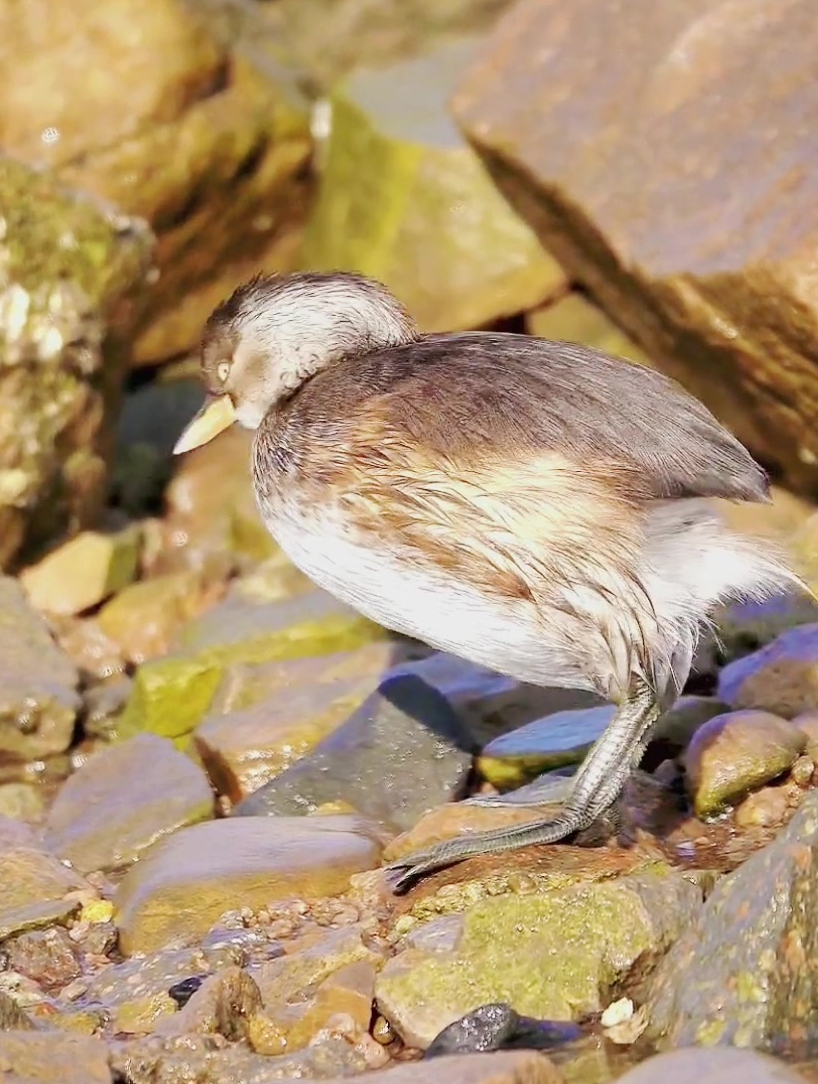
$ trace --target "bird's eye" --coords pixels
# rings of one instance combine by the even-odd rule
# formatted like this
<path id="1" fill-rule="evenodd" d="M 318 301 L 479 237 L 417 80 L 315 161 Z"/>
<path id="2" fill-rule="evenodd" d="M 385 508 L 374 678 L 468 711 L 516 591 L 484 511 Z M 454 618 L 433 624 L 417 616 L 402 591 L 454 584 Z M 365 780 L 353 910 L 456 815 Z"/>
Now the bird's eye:
<path id="1" fill-rule="evenodd" d="M 218 379 L 221 383 L 225 383 L 229 375 L 231 367 L 230 362 L 226 361 L 223 361 L 218 364 L 216 371 Z"/>

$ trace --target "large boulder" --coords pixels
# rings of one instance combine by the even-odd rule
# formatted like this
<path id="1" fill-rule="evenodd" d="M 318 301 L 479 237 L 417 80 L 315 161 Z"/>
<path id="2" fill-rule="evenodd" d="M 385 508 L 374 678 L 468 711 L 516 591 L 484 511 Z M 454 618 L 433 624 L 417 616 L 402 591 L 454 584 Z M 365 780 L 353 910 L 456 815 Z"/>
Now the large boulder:
<path id="1" fill-rule="evenodd" d="M 453 113 L 490 168 L 503 192 L 536 230 L 545 245 L 666 370 L 699 396 L 768 464 L 781 469 L 792 486 L 813 491 L 818 477 L 818 364 L 818 300 L 814 272 L 818 227 L 817 135 L 809 120 L 818 108 L 818 84 L 814 77 L 818 27 L 812 0 L 578 0 L 570 4 L 524 0 L 500 20 L 453 98 Z"/>
<path id="2" fill-rule="evenodd" d="M 152 241 L 144 227 L 102 204 L 61 189 L 51 178 L 9 157 L 0 155 L 0 568 L 5 568 L 61 530 L 75 529 L 93 518 L 104 495 L 105 464 L 110 454 L 112 411 L 130 358 L 125 331 L 132 318 L 135 287 L 143 283 Z M 0 109 L 0 129 L 19 121 L 6 101 Z M 0 25 L 19 7 L 0 7 Z M 0 58 L 7 41 L 0 30 Z M 28 75 L 20 82 L 30 94 Z M 9 66 L 0 59 L 0 67 L 5 73 Z M 5 93 L 0 77 L 0 101 Z"/>
<path id="3" fill-rule="evenodd" d="M 252 4 L 241 7 L 241 22 L 179 0 L 98 0 L 46 10 L 39 0 L 22 0 L 0 7 L 0 146 L 26 161 L 50 167 L 62 181 L 110 200 L 128 213 L 146 218 L 158 235 L 157 272 L 146 294 L 134 352 L 138 361 L 153 361 L 189 347 L 214 304 L 261 266 L 270 271 L 293 266 L 303 206 L 310 182 L 304 171 L 311 149 L 307 113 L 289 82 L 264 52 L 263 21 Z"/>
<path id="4" fill-rule="evenodd" d="M 318 269 L 348 268 L 370 275 L 390 287 L 426 331 L 472 328 L 532 307 L 566 288 L 565 272 L 542 248 L 531 228 L 518 217 L 494 187 L 481 162 L 446 115 L 446 104 L 459 72 L 473 56 L 477 39 L 470 37 L 385 68 L 354 73 L 331 97 L 331 124 L 318 200 L 305 235 L 305 264 Z"/>

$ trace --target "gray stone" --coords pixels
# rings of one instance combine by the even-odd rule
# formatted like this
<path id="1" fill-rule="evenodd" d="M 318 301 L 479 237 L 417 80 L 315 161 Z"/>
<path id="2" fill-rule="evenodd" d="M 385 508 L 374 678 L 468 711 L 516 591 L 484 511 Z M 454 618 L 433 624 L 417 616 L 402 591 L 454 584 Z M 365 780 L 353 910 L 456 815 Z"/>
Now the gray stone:
<path id="1" fill-rule="evenodd" d="M 428 810 L 454 797 L 465 781 L 472 759 L 472 744 L 466 729 L 444 697 L 416 676 L 406 675 L 388 679 L 349 719 L 330 734 L 311 753 L 236 806 L 237 815 L 274 815 L 307 813 L 327 802 L 341 801 L 351 804 L 358 812 L 399 830 L 409 829 Z"/>
<path id="2" fill-rule="evenodd" d="M 11 578 L 0 576 L 0 757 L 24 761 L 43 757 L 64 751 L 71 741 L 75 719 L 81 703 L 77 690 L 79 676 L 74 665 L 53 641 L 45 621 L 30 607 L 19 584 Z"/>

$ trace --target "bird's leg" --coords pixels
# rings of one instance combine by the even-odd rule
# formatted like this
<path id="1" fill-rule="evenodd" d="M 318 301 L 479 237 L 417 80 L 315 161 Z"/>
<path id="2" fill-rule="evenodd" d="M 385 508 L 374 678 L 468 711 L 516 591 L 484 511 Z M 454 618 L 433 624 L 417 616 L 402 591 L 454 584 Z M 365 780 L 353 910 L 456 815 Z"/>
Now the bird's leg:
<path id="1" fill-rule="evenodd" d="M 403 893 L 419 876 L 470 857 L 513 850 L 529 845 L 554 843 L 588 827 L 615 802 L 622 790 L 637 757 L 641 758 L 648 741 L 650 730 L 661 712 L 653 691 L 640 679 L 635 679 L 612 722 L 594 745 L 573 780 L 570 793 L 562 811 L 552 819 L 486 831 L 443 842 L 430 849 L 405 856 L 388 867 L 388 874 L 399 874 L 392 884 L 395 893 Z"/>

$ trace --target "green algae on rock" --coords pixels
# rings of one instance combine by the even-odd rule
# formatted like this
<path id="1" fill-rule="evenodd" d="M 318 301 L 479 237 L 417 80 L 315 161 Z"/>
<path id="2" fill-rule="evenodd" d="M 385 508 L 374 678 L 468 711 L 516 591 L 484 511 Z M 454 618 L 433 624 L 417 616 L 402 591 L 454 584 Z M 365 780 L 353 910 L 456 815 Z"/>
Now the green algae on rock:
<path id="1" fill-rule="evenodd" d="M 425 1048 L 443 1027 L 483 1004 L 506 1001 L 519 1013 L 543 1019 L 571 1020 L 602 1009 L 611 991 L 625 981 L 637 963 L 640 970 L 660 957 L 695 916 L 701 906 L 701 891 L 679 873 L 668 871 L 662 875 L 647 873 L 540 894 L 508 895 L 480 900 L 459 917 L 454 937 L 451 929 L 452 915 L 411 931 L 407 946 L 383 967 L 375 984 L 378 1008 L 409 1044 Z M 435 924 L 448 923 L 445 941 L 437 943 L 434 935 Z"/>
<path id="2" fill-rule="evenodd" d="M 316 269 L 348 268 L 375 277 L 392 289 L 426 331 L 468 329 L 529 308 L 565 288 L 565 274 L 496 191 L 482 165 L 446 115 L 446 101 L 457 74 L 473 53 L 475 43 L 468 39 L 386 69 L 354 74 L 331 98 L 332 121 L 319 195 L 305 238 L 304 264 Z"/>
<path id="3" fill-rule="evenodd" d="M 283 661 L 349 650 L 386 637 L 384 630 L 350 611 L 346 613 L 327 613 L 318 620 L 288 625 L 274 631 L 261 631 L 231 642 L 229 633 L 222 634 L 228 642 L 220 644 L 206 641 L 219 638 L 214 627 L 213 636 L 202 635 L 205 645 L 145 663 L 137 670 L 132 693 L 124 712 L 117 720 L 117 733 L 122 739 L 144 730 L 174 739 L 183 748 L 189 744 L 192 732 L 209 712 L 217 692 L 231 666 Z"/>
<path id="4" fill-rule="evenodd" d="M 0 567 L 6 567 L 67 529 L 73 531 L 92 520 L 103 500 L 113 411 L 130 357 L 125 335 L 132 312 L 135 287 L 143 283 L 151 249 L 151 237 L 141 224 L 87 198 L 60 189 L 49 176 L 0 154 L 0 472 Z"/>

